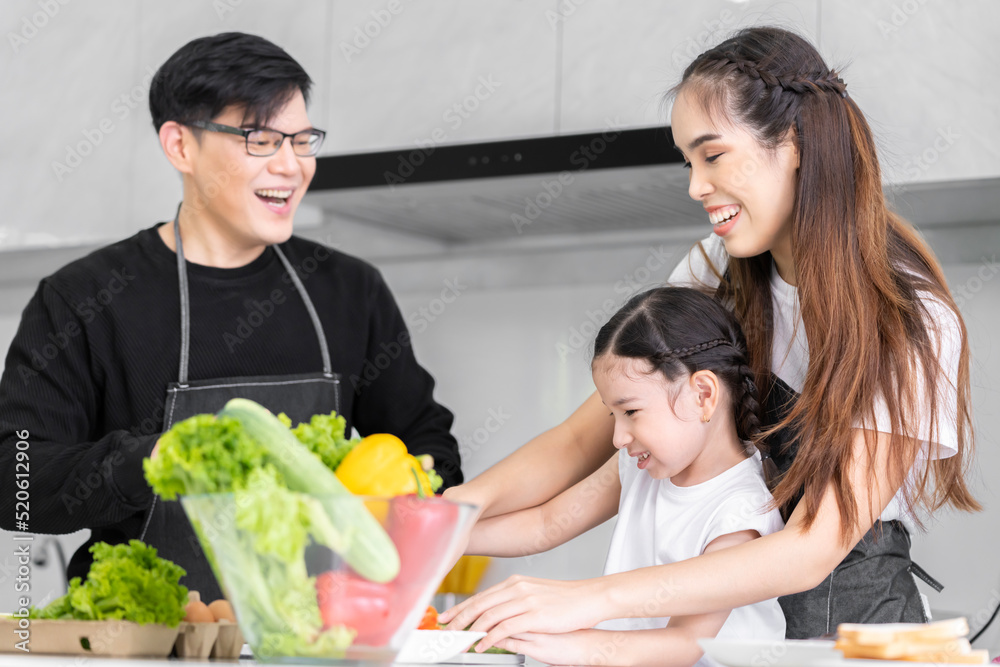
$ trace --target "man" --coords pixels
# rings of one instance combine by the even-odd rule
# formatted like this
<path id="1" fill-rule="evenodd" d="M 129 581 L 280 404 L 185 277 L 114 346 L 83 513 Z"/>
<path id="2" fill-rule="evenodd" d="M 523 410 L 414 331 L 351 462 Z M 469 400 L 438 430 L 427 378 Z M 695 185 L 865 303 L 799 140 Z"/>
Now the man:
<path id="1" fill-rule="evenodd" d="M 313 176 L 324 133 L 312 127 L 305 110 L 312 82 L 300 65 L 279 47 L 258 36 L 229 33 L 193 40 L 178 51 L 157 71 L 150 88 L 150 109 L 163 151 L 183 179 L 183 199 L 175 217 L 70 264 L 44 280 L 24 312 L 0 381 L 0 528 L 62 534 L 91 527 L 93 536 L 71 559 L 68 576 L 85 576 L 91 561 L 89 544 L 142 539 L 189 571 L 183 582 L 210 601 L 222 595 L 179 504 L 155 500 L 141 469 L 162 431 L 190 415 L 218 411 L 229 397 L 246 396 L 299 422 L 334 409 L 361 433 L 390 432 L 402 438 L 413 454 L 431 454 L 447 486 L 462 482 L 457 444 L 449 433 L 453 415 L 432 399 L 433 379 L 416 363 L 401 313 L 379 273 L 363 261 L 291 235 L 294 214 Z M 15 485 L 18 451 L 30 465 L 30 484 Z M 28 527 L 18 524 L 16 501 L 31 497 Z"/>

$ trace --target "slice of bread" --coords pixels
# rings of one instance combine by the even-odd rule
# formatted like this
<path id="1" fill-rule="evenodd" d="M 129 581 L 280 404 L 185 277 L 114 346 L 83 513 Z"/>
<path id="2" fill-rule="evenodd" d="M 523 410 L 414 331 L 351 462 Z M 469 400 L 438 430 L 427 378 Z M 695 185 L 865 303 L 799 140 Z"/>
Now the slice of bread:
<path id="1" fill-rule="evenodd" d="M 902 640 L 925 642 L 940 641 L 965 637 L 969 632 L 967 620 L 962 617 L 924 624 L 910 623 L 880 624 L 839 624 L 837 631 L 838 637 L 854 644 L 871 645 L 882 645 Z"/>
<path id="2" fill-rule="evenodd" d="M 973 650 L 965 636 L 970 632 L 966 618 L 956 618 L 927 624 L 839 624 L 835 648 L 843 653 L 844 658 L 876 659 L 949 664 L 986 664 L 989 660 L 988 651 Z"/>
<path id="3" fill-rule="evenodd" d="M 894 660 L 903 659 L 908 656 L 917 655 L 968 655 L 971 651 L 971 646 L 965 638 L 957 639 L 926 641 L 914 641 L 903 639 L 896 639 L 888 643 L 879 645 L 871 644 L 856 644 L 844 639 L 838 639 L 834 647 L 842 651 L 845 658 L 885 659 Z M 938 660 L 928 660 L 933 662 Z"/>

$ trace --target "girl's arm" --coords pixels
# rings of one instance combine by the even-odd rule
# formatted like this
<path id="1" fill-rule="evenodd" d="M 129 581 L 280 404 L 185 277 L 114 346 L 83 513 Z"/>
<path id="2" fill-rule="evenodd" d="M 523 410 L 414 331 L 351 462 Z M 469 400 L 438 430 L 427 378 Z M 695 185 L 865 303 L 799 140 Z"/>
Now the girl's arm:
<path id="1" fill-rule="evenodd" d="M 617 513 L 621 488 L 618 470 L 618 456 L 614 455 L 598 471 L 542 505 L 481 520 L 473 528 L 466 553 L 471 554 L 505 557 L 516 557 L 543 552 L 560 545 L 613 517 Z"/>
<path id="2" fill-rule="evenodd" d="M 482 517 L 488 517 L 536 506 L 549 500 L 597 470 L 615 451 L 612 444 L 614 422 L 596 391 L 564 422 L 536 437 L 507 457 L 469 482 L 446 490 L 443 495 L 446 499 L 474 504 L 480 507 Z M 511 493 L 512 486 L 516 486 L 517 493 Z"/>
<path id="3" fill-rule="evenodd" d="M 525 634 L 497 642 L 498 647 L 526 655 L 539 661 L 550 664 L 599 664 L 611 666 L 632 666 L 691 667 L 704 653 L 696 641 L 701 638 L 713 638 L 718 634 L 730 614 L 730 610 L 695 615 L 671 617 L 666 628 L 624 631 L 589 629 L 559 635 Z M 759 532 L 747 530 L 718 537 L 705 549 L 704 553 L 716 551 L 758 538 Z"/>
<path id="4" fill-rule="evenodd" d="M 819 584 L 843 559 L 871 527 L 904 481 L 891 475 L 886 458 L 889 434 L 875 433 L 875 450 L 869 457 L 863 431 L 855 431 L 854 460 L 851 481 L 859 522 L 849 535 L 842 534 L 836 495 L 828 488 L 811 529 L 803 528 L 802 507 L 795 509 L 785 529 L 747 543 L 680 562 L 575 582 L 548 581 L 516 576 L 477 595 L 446 612 L 442 620 L 462 629 L 472 623 L 472 629 L 490 632 L 479 644 L 485 649 L 505 637 L 524 632 L 568 632 L 589 627 L 610 618 L 692 615 L 739 607 L 772 598 L 808 590 Z"/>

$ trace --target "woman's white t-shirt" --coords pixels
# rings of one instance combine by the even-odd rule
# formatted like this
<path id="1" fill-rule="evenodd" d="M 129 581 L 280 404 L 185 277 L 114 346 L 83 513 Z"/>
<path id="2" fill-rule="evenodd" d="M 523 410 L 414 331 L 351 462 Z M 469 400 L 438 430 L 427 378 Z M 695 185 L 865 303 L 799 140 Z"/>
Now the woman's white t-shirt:
<path id="1" fill-rule="evenodd" d="M 619 473 L 622 487 L 618 516 L 604 570 L 605 575 L 651 566 L 673 563 L 701 555 L 708 544 L 720 536 L 746 530 L 755 530 L 762 536 L 781 530 L 784 525 L 778 511 L 765 509 L 772 498 L 764 482 L 759 452 L 704 483 L 684 487 L 675 486 L 669 479 L 657 480 L 638 468 L 635 461 L 624 450 L 619 453 Z M 733 639 L 764 639 L 783 640 L 785 635 L 785 618 L 776 598 L 733 609 L 717 637 Z M 626 618 L 606 621 L 596 627 L 608 630 L 630 630 L 664 628 L 670 618 Z M 648 592 L 651 599 L 674 595 L 673 583 L 667 579 Z M 696 664 L 700 667 L 717 667 L 710 659 L 704 657 Z"/>
<path id="2" fill-rule="evenodd" d="M 929 431 L 928 409 L 918 411 L 920 424 L 911 425 L 921 440 L 923 457 L 928 459 L 947 458 L 957 453 L 958 443 L 956 420 L 958 411 L 956 382 L 960 358 L 960 328 L 954 313 L 942 303 L 930 295 L 922 295 L 924 307 L 937 328 L 929 332 L 931 341 L 938 351 L 940 385 L 937 389 L 936 432 L 932 440 Z M 805 383 L 809 354 L 808 343 L 801 318 L 797 289 L 783 280 L 772 262 L 771 287 L 773 315 L 772 372 L 799 394 Z M 672 272 L 667 282 L 672 285 L 691 286 L 701 285 L 718 286 L 719 280 L 699 249 L 695 246 Z M 701 244 L 715 268 L 722 274 L 728 265 L 728 256 L 721 238 L 713 234 Z M 891 433 L 891 422 L 884 401 L 878 398 L 875 407 L 875 426 L 859 423 L 858 427 Z M 880 517 L 884 521 L 907 518 L 900 492 L 888 505 Z M 911 375 L 920 383 L 918 396 L 923 396 L 922 373 L 916 372 Z"/>

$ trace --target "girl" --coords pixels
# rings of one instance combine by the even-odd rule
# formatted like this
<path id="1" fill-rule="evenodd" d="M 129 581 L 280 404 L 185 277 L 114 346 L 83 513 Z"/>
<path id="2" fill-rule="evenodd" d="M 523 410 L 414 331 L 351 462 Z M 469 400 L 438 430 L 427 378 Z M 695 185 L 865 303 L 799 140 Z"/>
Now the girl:
<path id="1" fill-rule="evenodd" d="M 659 288 L 632 298 L 598 333 L 592 370 L 599 395 L 614 419 L 613 445 L 620 451 L 597 472 L 541 506 L 479 521 L 473 531 L 468 551 L 488 555 L 523 555 L 553 548 L 618 514 L 604 573 L 608 574 L 675 562 L 746 542 L 782 529 L 783 523 L 764 482 L 759 456 L 751 443 L 758 433 L 756 390 L 747 361 L 745 340 L 733 316 L 709 297 L 689 288 Z M 731 610 L 668 618 L 625 618 L 601 624 L 598 629 L 565 635 L 561 643 L 535 642 L 526 634 L 519 650 L 548 664 L 669 665 L 711 665 L 695 641 L 700 637 L 761 638 L 782 639 L 786 623 L 776 600 L 772 599 Z M 636 630 L 624 636 L 614 630 Z"/>
<path id="2" fill-rule="evenodd" d="M 781 473 L 772 494 L 788 518 L 785 529 L 735 547 L 681 562 L 575 583 L 514 578 L 470 599 L 443 616 L 452 625 L 490 631 L 480 645 L 520 649 L 518 640 L 499 641 L 523 631 L 558 633 L 582 629 L 643 603 L 646 590 L 668 580 L 677 583 L 678 594 L 647 604 L 648 615 L 690 615 L 737 607 L 780 595 L 789 638 L 812 637 L 835 630 L 837 623 L 923 621 L 928 617 L 912 575 L 922 572 L 909 559 L 908 522 L 917 507 L 979 510 L 962 477 L 973 449 L 969 403 L 969 353 L 965 328 L 936 259 L 914 230 L 886 207 L 871 130 L 840 77 L 801 37 L 778 28 L 751 28 L 700 55 L 684 72 L 672 109 L 672 136 L 690 168 L 690 195 L 702 204 L 715 235 L 695 247 L 670 278 L 673 283 L 702 284 L 734 311 L 747 337 L 749 358 L 766 413 L 764 439 Z M 481 504 L 484 517 L 538 504 L 585 476 L 606 458 L 614 426 L 594 396 L 568 419 L 449 497 Z M 504 481 L 518 478 L 522 495 L 511 494 Z"/>

